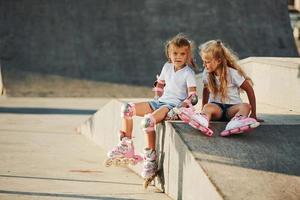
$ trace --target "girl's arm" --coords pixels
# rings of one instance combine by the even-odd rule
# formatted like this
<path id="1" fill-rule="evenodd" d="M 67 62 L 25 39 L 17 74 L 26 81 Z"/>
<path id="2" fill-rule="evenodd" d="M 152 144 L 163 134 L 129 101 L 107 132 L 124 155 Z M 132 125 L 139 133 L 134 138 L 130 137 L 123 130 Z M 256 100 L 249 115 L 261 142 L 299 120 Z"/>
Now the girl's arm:
<path id="1" fill-rule="evenodd" d="M 189 94 L 187 98 L 187 99 L 184 100 L 180 105 L 180 107 L 189 107 L 191 103 L 193 106 L 195 102 L 196 104 L 198 100 L 198 99 L 196 91 L 197 89 L 197 87 L 188 87 L 188 94 Z"/>
<path id="2" fill-rule="evenodd" d="M 207 87 L 207 85 L 204 85 L 203 89 L 202 98 L 202 108 L 201 111 L 206 103 L 207 104 L 209 96 L 209 91 Z"/>
<path id="3" fill-rule="evenodd" d="M 249 82 L 249 81 L 245 80 L 247 81 L 244 81 L 240 87 L 242 89 L 246 92 L 248 97 L 249 103 L 251 106 L 251 112 L 250 117 L 257 119 L 256 112 L 256 99 L 255 94 L 253 88 Z"/>
<path id="4" fill-rule="evenodd" d="M 165 85 L 164 81 L 157 79 L 157 82 L 156 80 L 154 84 L 153 87 L 154 85 L 153 91 L 155 92 L 155 96 L 154 99 L 157 99 L 162 96 L 164 89 Z"/>
<path id="5" fill-rule="evenodd" d="M 191 93 L 196 93 L 197 88 L 195 87 L 189 87 L 188 90 L 189 95 Z"/>

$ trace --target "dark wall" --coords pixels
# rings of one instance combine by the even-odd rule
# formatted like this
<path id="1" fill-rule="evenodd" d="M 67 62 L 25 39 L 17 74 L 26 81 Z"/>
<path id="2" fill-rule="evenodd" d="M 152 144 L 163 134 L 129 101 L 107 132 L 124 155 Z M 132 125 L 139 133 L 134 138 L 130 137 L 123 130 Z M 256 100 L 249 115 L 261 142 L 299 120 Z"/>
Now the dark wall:
<path id="1" fill-rule="evenodd" d="M 298 56 L 290 27 L 286 0 L 190 0 L 75 0 L 0 0 L 0 57 L 3 70 L 13 68 L 36 72 L 53 74 L 86 79 L 145 85 L 150 85 L 161 68 L 165 60 L 163 49 L 163 43 L 169 38 L 180 32 L 186 33 L 198 45 L 206 40 L 218 38 L 229 44 L 242 58 L 250 56 Z M 200 64 L 199 57 L 196 53 L 198 65 Z"/>

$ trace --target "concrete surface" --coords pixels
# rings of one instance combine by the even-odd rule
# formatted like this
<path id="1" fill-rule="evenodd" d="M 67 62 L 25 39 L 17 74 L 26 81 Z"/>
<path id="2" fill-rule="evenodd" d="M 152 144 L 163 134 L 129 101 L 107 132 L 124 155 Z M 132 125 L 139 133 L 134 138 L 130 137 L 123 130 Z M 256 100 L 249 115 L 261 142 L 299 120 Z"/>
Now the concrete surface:
<path id="1" fill-rule="evenodd" d="M 251 133 L 227 138 L 216 136 L 212 138 L 207 138 L 194 129 L 184 124 L 172 124 L 176 131 L 180 136 L 211 181 L 218 189 L 219 193 L 224 199 L 233 200 L 247 199 L 248 200 L 279 200 L 283 199 L 296 200 L 300 199 L 300 162 L 298 153 L 300 150 L 300 139 L 299 135 L 300 129 L 300 117 L 298 117 L 298 125 L 288 125 L 276 124 L 268 125 L 264 124 Z"/>
<path id="2" fill-rule="evenodd" d="M 254 89 L 257 101 L 262 103 L 269 104 L 274 106 L 288 109 L 294 111 L 300 112 L 300 58 L 266 57 L 251 57 L 244 59 L 239 61 L 239 62 L 248 75 L 251 77 L 254 83 Z"/>
<path id="3" fill-rule="evenodd" d="M 288 109 L 265 104 L 257 104 L 258 116 L 266 121 L 262 125 L 250 133 L 224 138 L 218 135 L 225 127 L 226 123 L 214 122 L 211 125 L 215 133 L 211 138 L 204 136 L 189 126 L 180 122 L 167 121 L 157 126 L 156 148 L 158 152 L 160 173 L 154 184 L 175 199 L 219 199 L 234 200 L 245 199 L 250 200 L 254 199 L 271 200 L 291 199 L 296 200 L 300 198 L 300 165 L 298 153 L 300 149 L 300 113 Z M 117 133 L 121 126 L 121 119 L 119 115 L 121 105 L 121 101 L 130 101 L 137 102 L 146 101 L 146 99 L 122 99 L 118 100 L 112 100 L 79 127 L 80 132 L 105 149 L 109 149 L 116 144 L 118 137 Z M 137 152 L 141 152 L 145 144 L 144 136 L 140 129 L 141 117 L 134 117 L 134 142 Z M 141 173 L 141 165 L 130 167 L 137 173 Z"/>
<path id="4" fill-rule="evenodd" d="M 159 164 L 160 171 L 159 178 L 155 180 L 155 185 L 173 199 L 178 199 L 191 200 L 200 198 L 205 199 L 222 199 L 215 187 L 210 181 L 196 161 L 186 145 L 182 141 L 176 131 L 167 123 L 157 127 L 156 148 L 160 159 Z M 138 102 L 147 101 L 147 99 L 113 99 L 99 110 L 79 127 L 80 132 L 102 148 L 108 150 L 114 147 L 117 143 L 119 138 L 118 133 L 121 127 L 121 122 L 120 111 L 122 103 L 120 102 Z M 134 117 L 133 137 L 134 144 L 137 153 L 141 153 L 146 145 L 144 133 L 140 130 L 141 117 Z M 142 170 L 142 164 L 129 167 L 138 174 L 140 174 Z"/>
<path id="5" fill-rule="evenodd" d="M 130 170 L 126 168 L 107 168 L 103 166 L 103 162 L 106 157 L 106 151 L 100 148 L 75 131 L 75 128 L 89 118 L 89 116 L 108 102 L 108 99 L 90 98 L 7 98 L 1 97 L 0 102 L 0 198 L 4 200 L 42 199 L 105 199 L 109 200 L 120 199 L 154 199 L 161 200 L 170 198 L 160 192 L 155 188 L 150 186 L 149 190 L 144 190 L 142 186 L 142 179 Z"/>
<path id="6" fill-rule="evenodd" d="M 149 1 L 129 0 L 124 1 L 116 0 L 103 1 L 95 0 L 84 1 L 80 0 L 38 0 L 20 0 L 16 1 L 0 0 L 0 13 L 2 13 L 0 20 L 0 60 L 5 73 L 12 69 L 16 69 L 45 74 L 58 75 L 74 78 L 148 86 L 152 85 L 156 74 L 160 72 L 162 65 L 166 61 L 164 53 L 164 42 L 180 32 L 186 33 L 198 45 L 208 40 L 215 39 L 220 39 L 229 44 L 231 48 L 243 58 L 250 56 L 298 56 L 289 19 L 287 1 L 279 0 L 254 0 L 250 1 L 232 0 L 228 1 L 194 0 L 153 0 Z M 200 66 L 200 59 L 196 55 L 197 62 Z"/>
<path id="7" fill-rule="evenodd" d="M 4 95 L 4 88 L 2 75 L 1 62 L 0 64 L 0 96 Z"/>

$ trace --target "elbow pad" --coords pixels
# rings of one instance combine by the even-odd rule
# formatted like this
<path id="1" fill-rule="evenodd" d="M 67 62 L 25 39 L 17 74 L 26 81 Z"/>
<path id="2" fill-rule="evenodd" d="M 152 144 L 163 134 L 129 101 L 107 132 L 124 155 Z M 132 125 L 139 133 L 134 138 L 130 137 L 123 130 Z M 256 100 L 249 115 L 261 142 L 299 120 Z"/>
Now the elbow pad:
<path id="1" fill-rule="evenodd" d="M 198 102 L 198 96 L 195 94 L 191 96 L 191 103 L 193 106 L 197 104 Z"/>
<path id="2" fill-rule="evenodd" d="M 193 92 L 189 93 L 189 96 L 185 99 L 184 103 L 185 102 L 189 104 L 192 104 L 193 106 L 197 104 L 198 102 L 198 97 L 196 93 L 197 92 Z"/>

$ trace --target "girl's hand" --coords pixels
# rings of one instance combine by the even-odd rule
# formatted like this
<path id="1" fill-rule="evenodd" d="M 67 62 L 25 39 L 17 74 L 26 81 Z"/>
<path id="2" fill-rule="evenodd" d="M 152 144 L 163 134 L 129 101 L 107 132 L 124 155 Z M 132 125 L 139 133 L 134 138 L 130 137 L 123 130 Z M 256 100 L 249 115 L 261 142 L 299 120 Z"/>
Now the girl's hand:
<path id="1" fill-rule="evenodd" d="M 182 107 L 189 107 L 189 104 L 185 102 L 181 102 L 183 103 L 179 106 Z"/>

